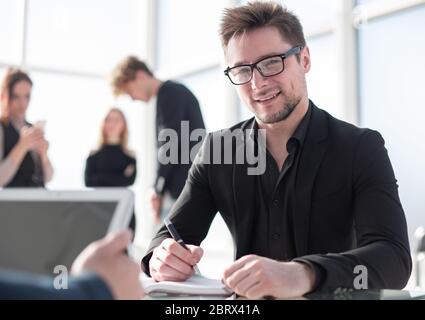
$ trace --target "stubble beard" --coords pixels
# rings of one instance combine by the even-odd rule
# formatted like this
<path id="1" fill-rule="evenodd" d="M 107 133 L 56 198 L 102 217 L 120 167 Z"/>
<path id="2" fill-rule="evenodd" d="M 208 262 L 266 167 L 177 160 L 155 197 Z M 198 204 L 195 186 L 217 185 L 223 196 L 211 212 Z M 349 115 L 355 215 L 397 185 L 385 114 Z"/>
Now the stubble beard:
<path id="1" fill-rule="evenodd" d="M 272 124 L 280 122 L 286 120 L 293 112 L 297 106 L 301 101 L 301 98 L 295 97 L 290 98 L 286 97 L 285 98 L 286 102 L 279 111 L 271 115 L 264 115 L 266 116 L 257 115 L 258 119 L 265 124 Z"/>

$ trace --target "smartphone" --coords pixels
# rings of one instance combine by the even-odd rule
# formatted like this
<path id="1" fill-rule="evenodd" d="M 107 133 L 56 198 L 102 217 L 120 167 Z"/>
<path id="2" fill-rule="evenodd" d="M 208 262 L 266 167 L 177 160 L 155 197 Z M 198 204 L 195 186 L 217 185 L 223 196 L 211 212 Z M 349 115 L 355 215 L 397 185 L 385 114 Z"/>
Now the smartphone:
<path id="1" fill-rule="evenodd" d="M 40 129 L 43 133 L 44 133 L 46 122 L 47 121 L 38 121 L 36 122 L 35 122 L 33 126 L 36 128 Z"/>

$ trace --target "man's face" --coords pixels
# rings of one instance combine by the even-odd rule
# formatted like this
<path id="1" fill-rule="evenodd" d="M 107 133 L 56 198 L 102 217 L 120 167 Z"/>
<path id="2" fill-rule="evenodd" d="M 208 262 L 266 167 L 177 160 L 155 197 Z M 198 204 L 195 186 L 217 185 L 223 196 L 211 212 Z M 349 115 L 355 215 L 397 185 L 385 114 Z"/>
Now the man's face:
<path id="1" fill-rule="evenodd" d="M 307 97 L 307 90 L 306 86 L 305 75 L 310 69 L 310 61 L 308 48 L 304 48 L 301 52 L 301 59 L 299 63 L 295 55 L 291 55 L 284 60 L 285 67 L 283 72 L 274 76 L 268 77 L 264 77 L 254 68 L 253 75 L 251 81 L 245 84 L 235 86 L 240 97 L 256 116 L 257 120 L 263 123 L 275 123 L 287 119 L 303 97 Z M 283 40 L 278 30 L 274 27 L 263 27 L 231 39 L 226 50 L 226 59 L 229 66 L 232 67 L 243 64 L 252 64 L 266 57 L 285 53 L 294 46 Z"/>
<path id="2" fill-rule="evenodd" d="M 137 71 L 135 79 L 128 82 L 127 83 L 123 89 L 123 91 L 127 94 L 134 100 L 136 100 L 144 102 L 148 102 L 150 97 L 149 96 L 148 91 L 146 74 L 141 71 Z"/>
<path id="3" fill-rule="evenodd" d="M 8 100 L 10 117 L 12 119 L 21 120 L 25 119 L 27 109 L 29 104 L 31 92 L 32 87 L 30 83 L 26 81 L 19 81 L 13 86 L 11 95 Z"/>

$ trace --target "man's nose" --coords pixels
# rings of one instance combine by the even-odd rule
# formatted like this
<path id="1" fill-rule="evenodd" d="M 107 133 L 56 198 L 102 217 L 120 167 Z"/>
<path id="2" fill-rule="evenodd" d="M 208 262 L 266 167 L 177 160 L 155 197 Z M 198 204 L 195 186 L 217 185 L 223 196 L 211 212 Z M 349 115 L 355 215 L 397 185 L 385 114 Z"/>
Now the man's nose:
<path id="1" fill-rule="evenodd" d="M 258 70 L 254 68 L 253 71 L 251 82 L 251 85 L 252 89 L 259 89 L 265 86 L 268 80 L 267 79 L 267 78 L 262 75 L 261 74 Z"/>

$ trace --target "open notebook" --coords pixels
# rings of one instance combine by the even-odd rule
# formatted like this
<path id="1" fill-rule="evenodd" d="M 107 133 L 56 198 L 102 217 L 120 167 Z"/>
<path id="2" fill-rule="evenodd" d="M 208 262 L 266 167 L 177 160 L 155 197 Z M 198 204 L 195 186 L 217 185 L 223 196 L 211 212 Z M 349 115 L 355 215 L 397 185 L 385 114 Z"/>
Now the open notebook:
<path id="1" fill-rule="evenodd" d="M 140 280 L 144 289 L 145 293 L 149 294 L 154 293 L 181 294 L 179 295 L 213 295 L 228 296 L 232 294 L 233 292 L 223 284 L 220 280 L 208 278 L 204 276 L 196 274 L 185 281 L 182 282 L 166 281 L 157 282 L 142 272 L 140 276 Z"/>

